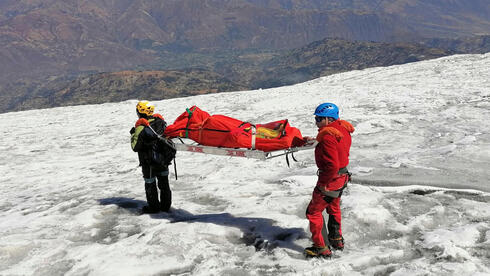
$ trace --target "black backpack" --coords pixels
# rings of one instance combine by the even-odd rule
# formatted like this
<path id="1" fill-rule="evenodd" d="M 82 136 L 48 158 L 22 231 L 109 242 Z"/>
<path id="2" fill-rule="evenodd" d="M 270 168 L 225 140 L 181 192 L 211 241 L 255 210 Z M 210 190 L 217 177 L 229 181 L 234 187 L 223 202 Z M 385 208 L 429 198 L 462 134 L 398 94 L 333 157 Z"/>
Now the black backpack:
<path id="1" fill-rule="evenodd" d="M 176 148 L 174 142 L 171 140 L 161 136 L 159 136 L 157 141 L 153 144 L 152 149 L 152 164 L 156 166 L 167 166 L 171 164 L 176 155 Z"/>

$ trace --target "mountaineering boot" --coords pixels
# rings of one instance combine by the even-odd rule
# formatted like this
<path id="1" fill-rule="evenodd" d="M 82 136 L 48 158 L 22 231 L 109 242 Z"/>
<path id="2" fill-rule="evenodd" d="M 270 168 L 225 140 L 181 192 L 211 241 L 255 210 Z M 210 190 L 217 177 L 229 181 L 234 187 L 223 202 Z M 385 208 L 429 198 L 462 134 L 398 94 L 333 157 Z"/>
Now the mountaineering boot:
<path id="1" fill-rule="evenodd" d="M 343 250 L 344 248 L 344 241 L 343 237 L 338 237 L 340 238 L 329 238 L 329 242 L 331 246 L 334 250 Z"/>
<path id="2" fill-rule="evenodd" d="M 150 183 L 145 183 L 145 189 L 148 206 L 144 206 L 142 210 L 143 213 L 158 213 L 159 211 L 159 206 L 158 193 L 156 185 L 156 182 L 152 182 Z"/>
<path id="3" fill-rule="evenodd" d="M 327 258 L 331 257 L 332 252 L 328 246 L 320 247 L 314 245 L 314 246 L 306 248 L 305 247 L 304 253 L 306 256 L 307 257 L 318 257 Z"/>
<path id="4" fill-rule="evenodd" d="M 158 186 L 160 190 L 160 210 L 164 212 L 168 212 L 170 209 L 172 201 L 172 193 L 170 189 L 169 184 L 168 176 L 160 176 L 162 177 L 158 177 Z"/>

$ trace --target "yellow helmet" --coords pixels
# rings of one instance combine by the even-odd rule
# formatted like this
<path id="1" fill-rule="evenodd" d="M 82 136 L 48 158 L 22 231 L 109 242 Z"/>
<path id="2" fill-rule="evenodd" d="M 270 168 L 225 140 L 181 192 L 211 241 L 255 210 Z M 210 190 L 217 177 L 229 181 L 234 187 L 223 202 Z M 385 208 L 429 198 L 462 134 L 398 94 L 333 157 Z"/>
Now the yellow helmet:
<path id="1" fill-rule="evenodd" d="M 145 114 L 145 115 L 149 116 L 153 115 L 155 107 L 153 104 L 148 101 L 139 101 L 136 107 L 137 112 L 141 114 Z"/>

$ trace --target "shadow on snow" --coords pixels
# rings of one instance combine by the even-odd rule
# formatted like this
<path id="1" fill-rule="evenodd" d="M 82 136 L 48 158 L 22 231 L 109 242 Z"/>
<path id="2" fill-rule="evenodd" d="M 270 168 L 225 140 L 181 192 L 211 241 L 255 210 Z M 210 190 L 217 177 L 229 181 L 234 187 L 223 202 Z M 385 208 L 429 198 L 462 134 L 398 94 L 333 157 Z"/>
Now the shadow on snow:
<path id="1" fill-rule="evenodd" d="M 182 209 L 171 208 L 170 213 L 164 213 L 150 214 L 150 217 L 157 219 L 167 219 L 172 223 L 211 223 L 228 227 L 234 227 L 240 229 L 243 235 L 240 241 L 248 246 L 253 245 L 258 250 L 263 250 L 270 251 L 277 247 L 287 248 L 299 252 L 303 252 L 303 247 L 297 245 L 293 242 L 298 239 L 306 238 L 307 236 L 303 228 L 284 228 L 274 225 L 277 221 L 265 218 L 243 217 L 236 217 L 228 213 L 206 214 L 195 215 Z M 145 201 L 121 197 L 113 197 L 111 198 L 98 199 L 101 205 L 116 205 L 121 208 L 123 208 L 134 214 L 141 214 L 140 210 L 142 206 L 146 205 Z"/>

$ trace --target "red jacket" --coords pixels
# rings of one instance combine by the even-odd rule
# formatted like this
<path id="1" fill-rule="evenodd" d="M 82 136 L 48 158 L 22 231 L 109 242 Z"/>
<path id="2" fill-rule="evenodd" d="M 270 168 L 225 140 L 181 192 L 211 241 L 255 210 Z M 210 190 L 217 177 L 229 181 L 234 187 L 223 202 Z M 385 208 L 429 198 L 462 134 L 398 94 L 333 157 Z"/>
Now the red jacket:
<path id="1" fill-rule="evenodd" d="M 322 190 L 326 189 L 332 191 L 342 188 L 345 183 L 345 175 L 339 175 L 338 173 L 339 169 L 346 167 L 349 163 L 349 153 L 351 145 L 351 135 L 354 131 L 354 127 L 349 122 L 342 120 L 337 120 L 320 129 L 317 138 L 318 143 L 315 149 L 315 158 L 317 166 L 319 170 L 319 176 L 317 186 Z"/>

